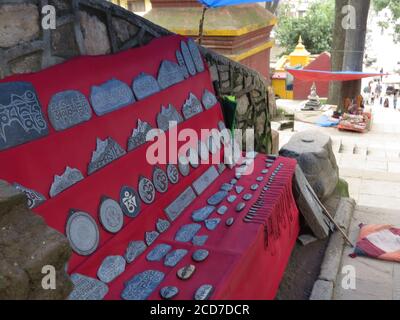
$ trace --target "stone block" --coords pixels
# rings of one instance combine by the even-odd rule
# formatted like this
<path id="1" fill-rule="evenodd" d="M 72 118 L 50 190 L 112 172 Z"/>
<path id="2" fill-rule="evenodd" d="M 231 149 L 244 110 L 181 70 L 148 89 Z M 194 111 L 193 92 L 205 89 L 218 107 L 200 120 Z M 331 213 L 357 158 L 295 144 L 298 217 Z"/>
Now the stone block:
<path id="1" fill-rule="evenodd" d="M 333 295 L 333 282 L 331 281 L 317 280 L 314 284 L 314 286 L 311 295 L 309 299 L 312 300 L 331 300 Z"/>
<path id="2" fill-rule="evenodd" d="M 73 57 L 79 55 L 79 48 L 77 43 L 75 39 L 74 27 L 72 23 L 66 24 L 58 27 L 54 30 L 52 30 L 51 35 L 51 42 L 52 54 L 56 56 L 68 59 Z"/>
<path id="3" fill-rule="evenodd" d="M 250 105 L 250 102 L 246 94 L 244 95 L 243 95 L 237 99 L 237 106 L 236 110 L 237 114 L 241 117 L 245 115 L 247 112 Z"/>
<path id="4" fill-rule="evenodd" d="M 335 282 L 339 271 L 343 249 L 345 241 L 343 237 L 339 231 L 337 231 L 332 234 L 327 247 L 321 268 L 319 278 L 322 280 Z"/>
<path id="5" fill-rule="evenodd" d="M 6 182 L 2 180 L 0 180 L 0 219 L 1 219 L 3 215 L 9 212 L 10 210 L 16 206 L 22 205 L 26 204 L 26 198 L 24 194 L 18 191 L 9 184 Z"/>
<path id="6" fill-rule="evenodd" d="M 90 14 L 84 11 L 80 11 L 80 22 L 83 36 L 83 40 L 86 50 L 86 54 L 91 55 L 98 55 L 107 54 L 111 52 L 111 47 L 107 29 L 106 25 L 96 16 Z"/>
<path id="7" fill-rule="evenodd" d="M 350 198 L 341 198 L 334 217 L 335 222 L 342 228 L 346 230 L 349 228 L 351 218 L 353 214 L 355 207 L 356 204 L 354 200 Z"/>
<path id="8" fill-rule="evenodd" d="M 120 45 L 127 41 L 135 35 L 136 35 L 139 30 L 139 27 L 134 25 L 130 23 L 125 20 L 118 18 L 114 18 L 112 21 L 113 27 Z"/>
<path id="9" fill-rule="evenodd" d="M 18 74 L 36 72 L 41 70 L 42 66 L 42 52 L 38 51 L 28 55 L 19 57 L 10 62 L 10 68 L 12 73 L 14 74 Z"/>

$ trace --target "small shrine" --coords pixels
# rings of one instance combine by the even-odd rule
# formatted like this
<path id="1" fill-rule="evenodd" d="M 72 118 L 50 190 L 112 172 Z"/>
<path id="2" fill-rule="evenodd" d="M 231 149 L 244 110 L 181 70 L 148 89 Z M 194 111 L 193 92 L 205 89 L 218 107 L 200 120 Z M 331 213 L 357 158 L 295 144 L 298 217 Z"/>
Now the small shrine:
<path id="1" fill-rule="evenodd" d="M 308 95 L 308 100 L 306 103 L 304 108 L 302 109 L 305 111 L 312 111 L 320 109 L 321 105 L 321 103 L 318 95 L 317 94 L 317 90 L 315 82 L 314 82 L 311 88 L 311 91 L 309 97 Z"/>

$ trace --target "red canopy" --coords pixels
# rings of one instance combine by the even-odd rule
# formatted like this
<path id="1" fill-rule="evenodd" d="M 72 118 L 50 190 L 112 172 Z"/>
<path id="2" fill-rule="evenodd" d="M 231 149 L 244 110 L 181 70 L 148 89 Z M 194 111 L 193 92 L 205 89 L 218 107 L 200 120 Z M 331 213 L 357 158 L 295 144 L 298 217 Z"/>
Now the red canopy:
<path id="1" fill-rule="evenodd" d="M 342 71 L 336 72 L 315 70 L 293 69 L 288 69 L 286 70 L 296 78 L 300 80 L 307 81 L 329 82 L 330 81 L 345 81 L 358 80 L 363 78 L 374 77 L 378 77 L 385 76 L 388 74 L 374 73 L 355 72 L 347 71 Z"/>

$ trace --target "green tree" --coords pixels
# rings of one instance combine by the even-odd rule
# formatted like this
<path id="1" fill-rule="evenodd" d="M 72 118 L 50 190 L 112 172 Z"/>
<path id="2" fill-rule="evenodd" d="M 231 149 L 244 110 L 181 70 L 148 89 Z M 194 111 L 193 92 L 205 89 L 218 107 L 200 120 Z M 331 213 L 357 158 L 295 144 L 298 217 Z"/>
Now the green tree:
<path id="1" fill-rule="evenodd" d="M 303 17 L 292 17 L 290 14 L 290 5 L 288 4 L 281 5 L 278 11 L 278 16 L 279 20 L 276 32 L 276 38 L 280 46 L 285 48 L 286 54 L 292 52 L 298 43 L 299 36 L 302 36 L 304 45 L 306 46 L 307 50 L 314 54 L 331 50 L 334 20 L 334 0 L 324 0 L 318 3 L 314 3 Z"/>
<path id="2" fill-rule="evenodd" d="M 400 1 L 398 0 L 373 0 L 373 5 L 374 9 L 378 12 L 384 9 L 389 9 L 392 13 L 392 17 L 390 23 L 394 26 L 395 34 L 395 40 L 400 43 Z M 388 24 L 382 23 L 381 27 L 389 26 Z"/>

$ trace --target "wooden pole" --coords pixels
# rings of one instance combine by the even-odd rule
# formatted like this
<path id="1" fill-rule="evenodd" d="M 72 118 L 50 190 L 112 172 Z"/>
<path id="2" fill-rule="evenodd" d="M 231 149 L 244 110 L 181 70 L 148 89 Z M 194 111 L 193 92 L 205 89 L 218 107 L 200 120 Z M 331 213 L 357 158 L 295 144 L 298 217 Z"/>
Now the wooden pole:
<path id="1" fill-rule="evenodd" d="M 205 14 L 208 8 L 206 7 L 204 7 L 203 10 L 202 15 L 199 26 L 199 42 L 198 40 L 199 45 L 202 45 L 203 34 L 204 28 L 204 24 Z"/>

